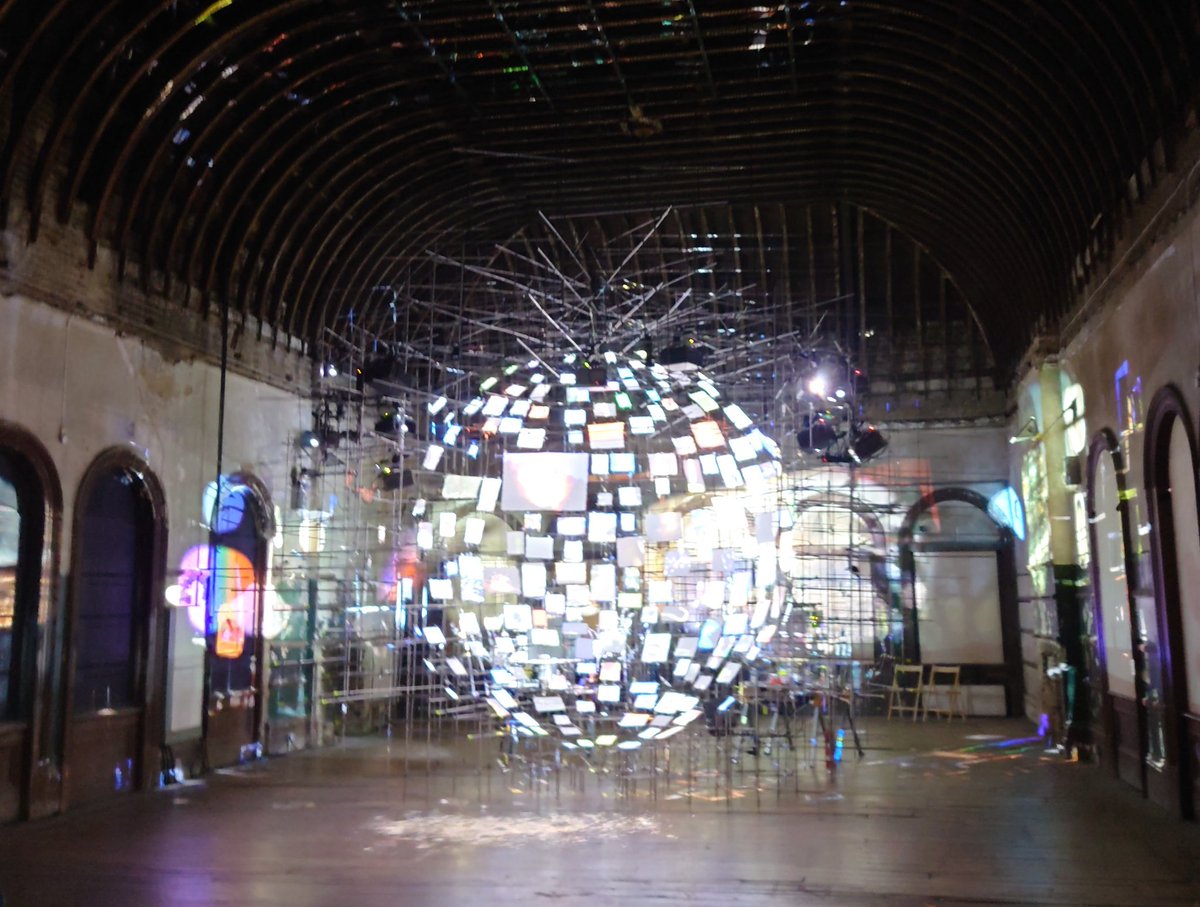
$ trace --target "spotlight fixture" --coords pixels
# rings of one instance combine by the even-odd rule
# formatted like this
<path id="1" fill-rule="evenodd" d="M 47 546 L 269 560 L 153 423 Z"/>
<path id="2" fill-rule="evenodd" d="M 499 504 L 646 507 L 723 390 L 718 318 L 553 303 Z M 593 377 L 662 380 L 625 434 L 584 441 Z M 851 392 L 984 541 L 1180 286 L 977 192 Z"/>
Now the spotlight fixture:
<path id="1" fill-rule="evenodd" d="M 849 448 L 850 455 L 856 463 L 861 463 L 878 455 L 887 447 L 887 439 L 873 426 L 868 425 L 857 428 L 853 434 Z"/>
<path id="2" fill-rule="evenodd" d="M 390 461 L 382 461 L 375 464 L 378 483 L 383 490 L 397 490 L 403 487 L 410 487 L 414 482 L 413 471 L 403 468 L 400 454 L 394 454 Z"/>
<path id="3" fill-rule="evenodd" d="M 322 439 L 318 432 L 309 430 L 301 433 L 297 440 L 297 445 L 304 449 L 316 450 L 322 446 Z"/>
<path id="4" fill-rule="evenodd" d="M 811 402 L 819 408 L 829 405 L 838 406 L 852 406 L 856 384 L 861 377 L 861 372 L 850 367 L 848 357 L 838 351 L 814 351 L 801 354 L 804 362 L 799 371 L 796 394 L 798 400 Z"/>
<path id="5" fill-rule="evenodd" d="M 823 462 L 834 464 L 848 464 L 859 465 L 876 456 L 887 447 L 887 440 L 875 427 L 868 424 L 858 424 L 853 427 L 850 432 L 835 444 L 826 449 L 821 458 Z"/>
<path id="6" fill-rule="evenodd" d="M 374 432 L 381 434 L 395 437 L 416 431 L 416 421 L 405 414 L 402 409 L 394 404 L 387 404 L 382 408 L 378 418 L 374 425 Z"/>
<path id="7" fill-rule="evenodd" d="M 797 444 L 800 449 L 819 455 L 827 450 L 840 439 L 840 433 L 836 424 L 825 414 L 805 416 L 800 429 L 797 433 Z"/>

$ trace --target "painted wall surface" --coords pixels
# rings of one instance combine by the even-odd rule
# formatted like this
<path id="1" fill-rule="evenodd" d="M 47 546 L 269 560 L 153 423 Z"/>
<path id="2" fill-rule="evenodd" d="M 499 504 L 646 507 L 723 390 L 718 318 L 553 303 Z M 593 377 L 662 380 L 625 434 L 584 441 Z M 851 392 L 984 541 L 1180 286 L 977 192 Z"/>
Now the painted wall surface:
<path id="1" fill-rule="evenodd" d="M 1145 487 L 1145 421 L 1147 408 L 1156 391 L 1170 383 L 1181 393 L 1194 423 L 1200 404 L 1200 389 L 1196 388 L 1200 358 L 1200 260 L 1200 211 L 1192 210 L 1181 217 L 1172 230 L 1149 248 L 1121 277 L 1106 288 L 1105 304 L 1068 342 L 1061 354 L 1061 364 L 1081 386 L 1086 400 L 1086 425 L 1089 440 L 1106 428 L 1117 436 L 1127 469 L 1124 480 L 1129 498 L 1131 538 L 1135 571 L 1127 580 L 1140 601 L 1152 601 L 1153 575 L 1151 557 L 1151 526 Z M 1186 653 L 1181 653 L 1191 665 L 1200 656 L 1193 632 Z M 1112 660 L 1123 655 L 1108 651 L 1110 682 L 1114 679 Z M 1189 613 L 1183 618 L 1188 625 L 1196 625 L 1197 615 Z M 1195 546 L 1181 549 L 1180 555 L 1187 558 Z M 1116 672 L 1124 678 L 1129 672 L 1123 667 Z"/>
<path id="2" fill-rule="evenodd" d="M 889 442 L 886 456 L 894 472 L 906 471 L 916 474 L 924 473 L 940 484 L 952 483 L 967 486 L 976 482 L 1003 482 L 1008 476 L 1008 426 L 982 426 L 961 427 L 908 427 L 885 429 Z"/>
<path id="3" fill-rule="evenodd" d="M 918 553 L 915 557 L 922 661 L 935 664 L 998 664 L 1003 662 L 996 557 L 994 553 Z"/>
<path id="4" fill-rule="evenodd" d="M 1182 393 L 1193 419 L 1200 408 L 1200 392 L 1195 385 L 1200 361 L 1200 299 L 1197 295 L 1197 282 L 1200 277 L 1200 212 L 1192 211 L 1180 223 L 1174 232 L 1144 255 L 1137 269 L 1111 291 L 1112 300 L 1069 344 L 1063 354 L 1063 364 L 1085 390 L 1086 420 L 1090 438 L 1106 427 L 1119 437 L 1128 468 L 1127 485 L 1134 493 L 1135 526 L 1138 530 L 1139 580 L 1149 576 L 1149 530 L 1144 484 L 1145 414 L 1156 390 L 1171 383 Z"/>
<path id="5" fill-rule="evenodd" d="M 51 453 L 64 491 L 63 571 L 69 569 L 74 496 L 86 468 L 101 451 L 114 446 L 131 446 L 157 476 L 165 490 L 169 519 L 168 580 L 185 549 L 208 540 L 200 520 L 203 489 L 216 475 L 219 369 L 193 361 L 170 361 L 137 337 L 117 335 L 109 328 L 17 296 L 0 296 L 0 417 L 33 433 Z M 287 495 L 287 446 L 310 421 L 309 404 L 298 396 L 232 374 L 228 375 L 223 470 L 256 475 L 277 502 Z M 184 612 L 172 610 L 167 707 L 167 733 L 182 737 L 197 736 L 201 720 L 202 648 L 193 643 Z"/>

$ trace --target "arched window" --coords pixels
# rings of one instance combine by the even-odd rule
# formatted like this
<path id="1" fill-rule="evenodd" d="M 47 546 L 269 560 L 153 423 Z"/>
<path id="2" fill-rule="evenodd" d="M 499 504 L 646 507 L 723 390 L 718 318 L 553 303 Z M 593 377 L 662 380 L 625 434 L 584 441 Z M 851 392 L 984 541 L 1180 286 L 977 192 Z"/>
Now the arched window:
<path id="1" fill-rule="evenodd" d="M 76 505 L 79 510 L 76 562 L 77 613 L 74 631 L 73 712 L 81 713 L 128 708 L 139 700 L 139 673 L 143 666 L 140 652 L 145 620 L 150 607 L 148 583 L 151 521 L 139 479 L 126 469 L 112 469 L 96 479 L 86 495 Z"/>
<path id="2" fill-rule="evenodd" d="M 214 483 L 212 500 L 206 500 L 205 512 L 212 515 L 213 545 L 202 548 L 207 586 L 204 597 L 208 658 L 208 684 L 205 726 L 208 764 L 225 766 L 258 754 L 263 713 L 263 620 L 268 540 L 271 536 L 272 512 L 264 490 L 252 478 L 233 476 L 221 479 L 223 488 L 218 501 Z"/>
<path id="3" fill-rule="evenodd" d="M 17 581 L 20 557 L 22 520 L 21 507 L 12 467 L 0 453 L 0 720 L 11 720 L 16 717 L 19 683 L 17 668 L 19 663 L 20 639 L 17 623 Z"/>
<path id="4" fill-rule="evenodd" d="M 75 506 L 71 596 L 66 646 L 69 715 L 65 730 L 66 801 L 71 807 L 149 785 L 158 766 L 158 748 L 162 741 L 165 653 L 165 614 L 159 606 L 165 565 L 166 527 L 165 501 L 160 484 L 129 449 L 115 447 L 99 455 L 82 479 Z"/>
<path id="5" fill-rule="evenodd" d="M 1145 600 L 1144 639 L 1145 684 L 1140 697 L 1146 703 L 1147 751 L 1147 793 L 1152 799 L 1189 817 L 1200 808 L 1200 773 L 1194 772 L 1194 754 L 1200 746 L 1200 722 L 1194 707 L 1200 700 L 1200 532 L 1197 525 L 1196 452 L 1191 420 L 1182 393 L 1169 385 L 1156 392 L 1147 415 L 1145 481 L 1150 504 L 1153 595 L 1139 594 L 1139 603 Z M 1142 577 L 1143 590 L 1149 593 L 1149 577 Z"/>
<path id="6" fill-rule="evenodd" d="M 1172 425 L 1169 449 L 1169 478 L 1175 549 L 1175 565 L 1178 572 L 1179 602 L 1182 620 L 1188 712 L 1200 716 L 1200 528 L 1197 515 L 1195 465 L 1185 425 L 1178 419 Z"/>
<path id="7" fill-rule="evenodd" d="M 884 567 L 886 540 L 877 516 L 852 498 L 835 495 L 819 495 L 796 502 L 794 524 L 780 532 L 779 565 L 789 582 L 796 603 L 818 602 L 823 642 L 829 654 L 873 663 L 882 653 L 893 654 L 899 646 L 901 631 L 892 608 L 893 599 Z"/>
<path id="8" fill-rule="evenodd" d="M 55 790 L 43 784 L 35 798 L 33 766 L 58 768 L 60 755 L 57 716 L 49 706 L 49 686 L 54 634 L 38 632 L 39 621 L 52 626 L 56 619 L 55 579 L 58 573 L 56 541 L 61 510 L 61 491 L 49 455 L 35 438 L 16 426 L 0 421 L 0 729 L 0 764 L 9 768 L 0 774 L 0 822 L 46 814 L 57 808 Z"/>
<path id="9" fill-rule="evenodd" d="M 262 594 L 261 583 L 265 562 L 265 542 L 260 527 L 259 503 L 247 487 L 233 483 L 224 495 L 216 524 L 217 558 L 214 574 L 216 593 L 210 600 L 210 632 L 215 634 L 212 686 L 214 693 L 234 695 L 253 690 Z"/>
<path id="10" fill-rule="evenodd" d="M 33 464 L 20 455 L 0 449 L 0 721 L 28 721 L 32 716 L 37 653 L 36 624 L 43 582 L 47 579 L 44 570 L 46 511 L 45 490 Z"/>
<path id="11" fill-rule="evenodd" d="M 905 657 L 928 664 L 961 664 L 964 684 L 973 687 L 971 708 L 981 713 L 993 711 L 1011 715 L 1021 712 L 1024 689 L 1013 538 L 1019 522 L 1019 503 L 998 489 L 986 495 L 975 488 L 940 488 L 915 503 L 906 514 L 898 538 L 907 591 L 905 604 L 909 608 L 911 645 L 906 642 Z"/>

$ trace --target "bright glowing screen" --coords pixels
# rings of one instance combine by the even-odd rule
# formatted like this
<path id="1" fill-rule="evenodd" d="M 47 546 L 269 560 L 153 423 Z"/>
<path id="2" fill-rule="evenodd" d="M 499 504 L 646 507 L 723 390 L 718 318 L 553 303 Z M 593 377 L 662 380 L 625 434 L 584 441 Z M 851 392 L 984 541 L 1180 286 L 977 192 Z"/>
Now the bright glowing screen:
<path id="1" fill-rule="evenodd" d="M 501 509 L 508 512 L 527 511 L 577 512 L 587 510 L 587 495 L 589 460 L 587 453 L 559 453 L 555 452 L 517 453 L 504 454 Z"/>

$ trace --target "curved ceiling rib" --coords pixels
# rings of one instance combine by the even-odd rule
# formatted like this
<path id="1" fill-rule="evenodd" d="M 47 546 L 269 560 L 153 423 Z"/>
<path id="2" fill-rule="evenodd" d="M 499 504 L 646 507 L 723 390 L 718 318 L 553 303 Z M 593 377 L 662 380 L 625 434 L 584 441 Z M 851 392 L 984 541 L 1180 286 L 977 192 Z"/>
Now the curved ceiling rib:
<path id="1" fill-rule="evenodd" d="M 0 219 L 22 223 L 35 240 L 44 209 L 64 221 L 80 212 L 93 261 L 99 246 L 136 265 L 142 285 L 181 305 L 224 304 L 268 330 L 314 340 L 349 316 L 382 323 L 391 317 L 387 292 L 422 273 L 436 292 L 407 321 L 426 324 L 457 290 L 434 255 L 482 260 L 500 253 L 513 270 L 543 268 L 544 242 L 559 243 L 540 213 L 576 237 L 622 245 L 628 231 L 672 205 L 682 210 L 629 258 L 636 282 L 677 279 L 694 293 L 747 288 L 781 275 L 780 292 L 812 303 L 813 286 L 797 269 L 812 252 L 811 212 L 841 205 L 871 237 L 885 220 L 943 268 L 999 359 L 1011 362 L 1038 320 L 1053 320 L 1069 307 L 1081 272 L 1113 244 L 1130 196 L 1146 192 L 1170 158 L 1197 97 L 1198 0 L 1070 0 L 1048 5 L 995 0 L 809 0 L 761 4 L 707 0 L 285 0 L 263 5 L 241 0 L 109 0 L 94 5 L 42 0 L 0 0 Z M 685 231 L 710 234 L 727 245 L 704 280 L 683 279 L 672 256 Z M 858 283 L 891 287 L 866 255 Z"/>

